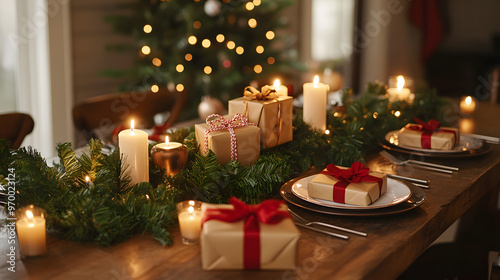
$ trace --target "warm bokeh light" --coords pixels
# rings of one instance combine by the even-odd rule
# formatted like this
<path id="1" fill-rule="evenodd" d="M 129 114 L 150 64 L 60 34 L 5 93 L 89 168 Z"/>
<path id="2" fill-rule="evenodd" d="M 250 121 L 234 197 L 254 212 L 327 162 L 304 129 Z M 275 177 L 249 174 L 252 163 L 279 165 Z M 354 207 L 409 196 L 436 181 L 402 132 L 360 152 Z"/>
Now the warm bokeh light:
<path id="1" fill-rule="evenodd" d="M 231 65 L 231 61 L 226 59 L 226 60 L 223 61 L 223 65 L 225 68 L 229 68 Z"/>
<path id="2" fill-rule="evenodd" d="M 233 41 L 228 41 L 227 44 L 227 48 L 231 50 L 235 48 L 236 45 L 235 44 Z"/>
<path id="3" fill-rule="evenodd" d="M 264 47 L 260 45 L 256 47 L 256 51 L 258 54 L 262 54 L 264 51 Z"/>
<path id="4" fill-rule="evenodd" d="M 188 39 L 188 43 L 192 45 L 196 44 L 197 40 L 198 39 L 194 36 L 189 36 Z"/>
<path id="5" fill-rule="evenodd" d="M 182 64 L 178 64 L 177 66 L 176 64 L 176 71 L 180 73 L 184 71 L 184 66 Z"/>
<path id="6" fill-rule="evenodd" d="M 255 73 L 260 74 L 262 71 L 262 66 L 257 64 L 257 65 L 254 66 L 254 69 Z"/>
<path id="7" fill-rule="evenodd" d="M 256 6 L 259 6 L 261 4 L 261 0 L 253 0 L 253 4 Z"/>
<path id="8" fill-rule="evenodd" d="M 150 88 L 153 93 L 157 93 L 159 90 L 159 86 L 157 85 L 152 85 L 151 88 Z"/>
<path id="9" fill-rule="evenodd" d="M 151 50 L 149 46 L 144 46 L 141 48 L 141 52 L 146 55 L 150 54 L 151 52 Z"/>
<path id="10" fill-rule="evenodd" d="M 472 97 L 471 96 L 467 96 L 465 99 L 465 103 L 468 105 L 470 105 L 472 102 Z"/>
<path id="11" fill-rule="evenodd" d="M 200 21 L 196 21 L 193 23 L 193 27 L 196 29 L 202 28 L 201 27 L 201 22 Z"/>
<path id="12" fill-rule="evenodd" d="M 373 118 L 376 119 L 378 116 L 378 112 L 374 112 L 373 114 Z"/>
<path id="13" fill-rule="evenodd" d="M 205 48 L 209 48 L 211 44 L 211 41 L 208 39 L 204 39 L 202 42 L 202 46 Z"/>
<path id="14" fill-rule="evenodd" d="M 269 41 L 270 40 L 274 39 L 275 35 L 276 34 L 272 31 L 268 31 L 267 33 L 266 31 L 266 37 Z"/>
<path id="15" fill-rule="evenodd" d="M 268 64 L 274 64 L 275 62 L 275 61 L 274 57 L 269 57 L 267 60 Z"/>
<path id="16" fill-rule="evenodd" d="M 216 37 L 216 41 L 220 43 L 221 43 L 225 40 L 225 36 L 222 34 L 218 34 Z"/>
<path id="17" fill-rule="evenodd" d="M 330 130 L 326 129 L 325 132 L 326 135 L 329 135 L 330 134 Z"/>
<path id="18" fill-rule="evenodd" d="M 160 59 L 158 58 L 153 58 L 152 62 L 153 64 L 154 65 L 158 67 L 161 66 L 161 62 L 162 63 Z"/>
<path id="19" fill-rule="evenodd" d="M 152 26 L 148 24 L 146 24 L 145 26 L 144 24 L 143 31 L 146 33 L 151 33 L 152 31 Z"/>
<path id="20" fill-rule="evenodd" d="M 398 117 L 401 115 L 401 112 L 399 111 L 395 111 L 394 114 L 397 118 Z"/>
<path id="21" fill-rule="evenodd" d="M 255 6 L 252 2 L 247 2 L 245 6 L 245 8 L 249 11 L 253 10 Z"/>
<path id="22" fill-rule="evenodd" d="M 257 20 L 253 18 L 251 18 L 248 20 L 248 24 L 250 28 L 255 28 L 257 25 Z"/>
<path id="23" fill-rule="evenodd" d="M 182 92 L 184 89 L 184 85 L 182 84 L 178 84 L 176 85 L 176 89 L 178 92 Z"/>
<path id="24" fill-rule="evenodd" d="M 212 73 L 212 68 L 209 66 L 205 66 L 204 69 L 204 73 L 207 74 L 207 75 Z"/>
<path id="25" fill-rule="evenodd" d="M 192 56 L 190 53 L 187 53 L 185 56 L 185 60 L 187 61 L 191 61 L 193 57 Z"/>
<path id="26" fill-rule="evenodd" d="M 240 46 L 239 45 L 236 49 L 236 53 L 240 55 L 244 53 L 244 48 Z"/>

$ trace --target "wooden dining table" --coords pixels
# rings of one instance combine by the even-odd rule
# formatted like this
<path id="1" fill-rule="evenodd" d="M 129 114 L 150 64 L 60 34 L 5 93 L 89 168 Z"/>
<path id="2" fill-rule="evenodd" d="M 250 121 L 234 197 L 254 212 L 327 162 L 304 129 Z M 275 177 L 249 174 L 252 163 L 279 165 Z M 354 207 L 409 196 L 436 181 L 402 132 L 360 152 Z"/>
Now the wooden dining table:
<path id="1" fill-rule="evenodd" d="M 500 145 L 491 145 L 489 151 L 483 155 L 457 158 L 420 158 L 426 161 L 460 167 L 459 171 L 452 174 L 444 174 L 426 170 L 395 165 L 375 152 L 367 156 L 367 166 L 373 170 L 430 180 L 429 189 L 424 189 L 425 201 L 417 207 L 406 211 L 384 215 L 350 216 L 322 214 L 291 205 L 294 210 L 307 219 L 321 221 L 365 232 L 367 237 L 349 234 L 349 240 L 343 240 L 299 227 L 301 235 L 298 246 L 296 268 L 289 270 L 225 270 L 207 271 L 201 269 L 200 245 L 182 245 L 177 224 L 169 228 L 173 238 L 173 246 L 162 246 L 150 234 L 136 235 L 123 242 L 104 248 L 92 243 L 68 241 L 55 233 L 49 233 L 47 241 L 48 249 L 46 255 L 26 260 L 16 259 L 14 272 L 8 271 L 7 254 L 7 235 L 3 231 L 0 240 L 1 248 L 0 279 L 208 279 L 396 279 L 451 225 L 478 203 L 489 197 L 497 197 L 500 184 Z M 500 137 L 500 105 L 481 103 L 476 114 L 470 117 L 473 127 L 469 132 L 479 133 Z M 317 169 L 312 169 L 293 180 L 316 173 Z"/>

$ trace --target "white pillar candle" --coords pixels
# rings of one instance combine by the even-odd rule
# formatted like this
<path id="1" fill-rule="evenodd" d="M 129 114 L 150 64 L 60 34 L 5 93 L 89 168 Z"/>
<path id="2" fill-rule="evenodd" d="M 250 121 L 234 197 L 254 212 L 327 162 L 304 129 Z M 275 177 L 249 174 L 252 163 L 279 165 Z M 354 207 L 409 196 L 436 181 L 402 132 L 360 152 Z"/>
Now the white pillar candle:
<path id="1" fill-rule="evenodd" d="M 409 97 L 411 93 L 411 91 L 409 88 L 405 88 L 404 85 L 405 85 L 405 81 L 404 76 L 401 75 L 397 76 L 397 87 L 395 88 L 388 88 L 387 93 L 388 99 L 389 97 L 389 102 L 400 101 L 409 101 Z"/>
<path id="2" fill-rule="evenodd" d="M 319 77 L 315 75 L 313 83 L 305 83 L 303 86 L 303 120 L 314 128 L 322 131 L 326 131 L 326 121 L 327 99 L 327 93 L 329 89 L 328 85 L 319 82 Z"/>
<path id="3" fill-rule="evenodd" d="M 46 222 L 42 212 L 37 212 L 37 207 L 29 206 L 20 210 L 21 213 L 16 222 L 17 235 L 20 247 L 20 252 L 22 256 L 30 257 L 42 255 L 46 252 Z"/>
<path id="4" fill-rule="evenodd" d="M 201 202 L 192 200 L 188 201 L 181 202 L 177 205 L 178 217 L 182 242 L 185 244 L 194 244 L 198 242 L 200 237 L 202 216 L 201 215 Z"/>
<path id="5" fill-rule="evenodd" d="M 123 156 L 124 161 L 127 165 L 130 172 L 132 185 L 142 182 L 149 182 L 149 169 L 148 146 L 148 134 L 145 132 L 134 128 L 134 122 L 132 119 L 131 124 L 131 129 L 123 130 L 118 134 L 119 148 L 120 152 Z"/>
<path id="6" fill-rule="evenodd" d="M 265 92 L 268 90 L 274 90 L 276 91 L 276 95 L 281 96 L 288 96 L 288 89 L 286 86 L 282 85 L 281 84 L 279 79 L 276 79 L 273 85 L 272 86 L 268 85 L 266 85 L 261 88 L 261 92 Z"/>

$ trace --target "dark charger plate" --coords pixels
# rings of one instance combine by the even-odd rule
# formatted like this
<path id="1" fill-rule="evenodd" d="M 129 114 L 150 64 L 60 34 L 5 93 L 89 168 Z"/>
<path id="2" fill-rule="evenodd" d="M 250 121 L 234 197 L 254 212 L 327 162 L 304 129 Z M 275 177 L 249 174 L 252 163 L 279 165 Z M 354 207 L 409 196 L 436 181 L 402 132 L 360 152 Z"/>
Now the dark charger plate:
<path id="1" fill-rule="evenodd" d="M 293 194 L 291 190 L 294 183 L 303 177 L 301 177 L 290 180 L 281 187 L 280 192 L 281 195 L 285 201 L 298 207 L 312 211 L 326 214 L 346 216 L 373 216 L 393 214 L 404 212 L 419 206 L 425 201 L 426 194 L 421 188 L 417 187 L 410 183 L 407 184 L 413 194 L 405 201 L 396 205 L 383 208 L 371 209 L 348 209 L 332 208 L 311 203 L 300 198 Z"/>

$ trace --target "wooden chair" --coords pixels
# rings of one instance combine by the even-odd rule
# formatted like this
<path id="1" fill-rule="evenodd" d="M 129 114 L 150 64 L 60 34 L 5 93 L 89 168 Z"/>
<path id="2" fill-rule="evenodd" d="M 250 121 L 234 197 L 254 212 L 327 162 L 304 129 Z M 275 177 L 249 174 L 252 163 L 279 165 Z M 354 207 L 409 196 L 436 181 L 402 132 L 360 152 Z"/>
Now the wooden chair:
<path id="1" fill-rule="evenodd" d="M 2 129 L 0 131 L 0 138 L 5 138 L 10 141 L 11 149 L 18 149 L 21 145 L 26 135 L 32 132 L 34 128 L 34 121 L 30 115 L 22 113 L 9 113 L 0 115 L 0 124 L 2 125 Z"/>
<path id="2" fill-rule="evenodd" d="M 87 140 L 91 138 L 101 138 L 106 140 L 110 139 L 113 131 L 116 127 L 121 125 L 128 128 L 130 125 L 130 119 L 134 118 L 135 128 L 152 128 L 154 124 L 154 116 L 160 113 L 169 112 L 167 120 L 171 126 L 176 122 L 183 107 L 188 98 L 186 92 L 170 92 L 165 89 L 162 89 L 155 93 L 150 91 L 140 92 L 125 92 L 106 95 L 90 98 L 77 105 L 73 108 L 73 118 L 74 124 L 79 131 L 84 135 Z"/>

